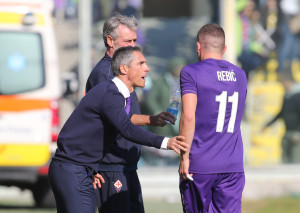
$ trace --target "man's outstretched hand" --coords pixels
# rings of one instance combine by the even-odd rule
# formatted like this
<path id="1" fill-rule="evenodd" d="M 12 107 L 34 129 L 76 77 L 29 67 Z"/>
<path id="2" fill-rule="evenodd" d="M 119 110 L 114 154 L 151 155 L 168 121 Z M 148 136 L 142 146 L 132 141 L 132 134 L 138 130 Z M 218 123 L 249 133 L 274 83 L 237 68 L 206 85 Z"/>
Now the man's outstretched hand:
<path id="1" fill-rule="evenodd" d="M 185 140 L 185 137 L 183 136 L 176 136 L 172 138 L 171 138 L 168 140 L 167 149 L 171 150 L 171 149 L 175 151 L 178 154 L 180 154 L 180 150 L 181 150 L 185 152 L 189 146 L 184 140 Z"/>

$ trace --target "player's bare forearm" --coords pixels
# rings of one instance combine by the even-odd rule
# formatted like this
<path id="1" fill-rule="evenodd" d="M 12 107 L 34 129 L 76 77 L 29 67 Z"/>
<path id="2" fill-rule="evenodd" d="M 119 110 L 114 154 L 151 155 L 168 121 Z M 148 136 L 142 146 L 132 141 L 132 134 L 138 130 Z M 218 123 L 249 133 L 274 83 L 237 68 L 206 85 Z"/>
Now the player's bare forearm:
<path id="1" fill-rule="evenodd" d="M 185 138 L 186 143 L 189 145 L 187 151 L 183 151 L 181 150 L 180 162 L 179 167 L 179 172 L 178 170 L 181 179 L 184 180 L 188 179 L 189 173 L 189 167 L 190 163 L 189 158 L 190 148 L 192 143 L 195 127 L 195 117 L 194 119 L 191 115 L 190 117 L 182 113 L 182 114 L 180 122 L 180 135 L 183 135 Z"/>
<path id="2" fill-rule="evenodd" d="M 191 147 L 193 139 L 195 128 L 195 117 L 191 116 L 189 117 L 187 116 L 183 113 L 181 117 L 180 124 L 180 131 L 179 135 L 181 135 L 185 137 L 185 140 L 188 145 L 189 145 L 187 151 L 181 151 L 181 158 L 187 159 L 188 158 L 189 158 L 190 147 Z"/>
<path id="3" fill-rule="evenodd" d="M 195 130 L 195 116 L 197 101 L 197 96 L 194 94 L 186 94 L 182 96 L 182 112 L 180 122 L 179 134 L 185 137 L 185 142 L 189 145 L 187 151 L 181 151 L 181 155 L 179 169 L 179 173 L 180 177 L 183 181 L 187 179 L 192 180 L 192 174 L 189 174 L 189 167 L 190 163 L 189 158 L 190 148 L 192 144 L 193 139 Z"/>
<path id="4" fill-rule="evenodd" d="M 184 136 L 187 144 L 191 147 L 194 135 L 195 129 L 195 115 L 197 100 L 197 96 L 194 94 L 184 94 L 182 98 L 182 112 L 180 122 L 180 126 L 179 130 L 180 130 L 179 136 L 180 135 Z M 181 152 L 181 158 L 188 158 L 190 149 L 189 149 L 185 152 Z"/>
<path id="5" fill-rule="evenodd" d="M 179 168 L 179 172 L 178 170 L 181 179 L 184 180 L 188 179 L 191 180 L 192 180 L 192 174 L 189 174 L 189 167 L 190 163 L 189 158 L 190 149 L 193 139 L 195 128 L 195 117 L 194 117 L 190 115 L 188 116 L 183 113 L 181 117 L 180 124 L 180 135 L 183 135 L 188 146 L 186 151 L 181 150 L 181 154 Z"/>

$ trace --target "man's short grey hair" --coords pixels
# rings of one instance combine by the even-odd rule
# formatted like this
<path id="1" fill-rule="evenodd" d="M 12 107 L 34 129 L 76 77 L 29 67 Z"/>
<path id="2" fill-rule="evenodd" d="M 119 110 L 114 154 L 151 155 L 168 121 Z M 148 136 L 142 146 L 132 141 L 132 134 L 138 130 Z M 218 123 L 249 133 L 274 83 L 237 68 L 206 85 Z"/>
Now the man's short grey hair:
<path id="1" fill-rule="evenodd" d="M 120 68 L 121 65 L 125 65 L 129 67 L 130 67 L 131 62 L 135 60 L 135 56 L 134 56 L 133 52 L 142 52 L 141 48 L 137 47 L 134 47 L 128 46 L 126 47 L 122 47 L 116 50 L 113 56 L 112 61 L 111 67 L 114 75 L 115 76 L 121 75 Z"/>
<path id="2" fill-rule="evenodd" d="M 130 17 L 119 14 L 116 15 L 111 17 L 105 21 L 103 28 L 103 39 L 106 47 L 108 47 L 107 40 L 107 36 L 109 35 L 115 40 L 119 37 L 117 29 L 120 24 L 123 25 L 127 26 L 130 29 L 136 32 L 138 28 L 138 22 L 134 16 L 130 16 Z"/>

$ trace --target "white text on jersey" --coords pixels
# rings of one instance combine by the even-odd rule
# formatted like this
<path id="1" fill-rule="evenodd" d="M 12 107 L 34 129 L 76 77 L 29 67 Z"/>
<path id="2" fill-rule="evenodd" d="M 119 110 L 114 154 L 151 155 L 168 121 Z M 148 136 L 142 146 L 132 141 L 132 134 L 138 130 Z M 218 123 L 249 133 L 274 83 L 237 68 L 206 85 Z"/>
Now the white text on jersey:
<path id="1" fill-rule="evenodd" d="M 218 82 L 219 81 L 236 81 L 235 74 L 233 71 L 217 71 Z"/>

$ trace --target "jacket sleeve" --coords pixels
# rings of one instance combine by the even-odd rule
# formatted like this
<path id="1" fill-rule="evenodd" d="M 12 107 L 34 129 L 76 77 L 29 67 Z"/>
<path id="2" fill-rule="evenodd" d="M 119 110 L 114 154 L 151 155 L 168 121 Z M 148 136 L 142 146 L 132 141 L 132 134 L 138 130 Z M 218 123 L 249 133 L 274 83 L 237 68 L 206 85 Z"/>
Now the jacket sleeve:
<path id="1" fill-rule="evenodd" d="M 124 107 L 125 100 L 123 96 L 119 92 L 115 91 L 108 91 L 103 97 L 102 101 L 101 112 L 101 116 L 114 126 L 119 134 L 120 134 L 125 138 L 135 143 L 156 148 L 160 148 L 164 137 L 156 135 L 142 128 L 131 123 L 129 116 L 126 113 Z"/>

